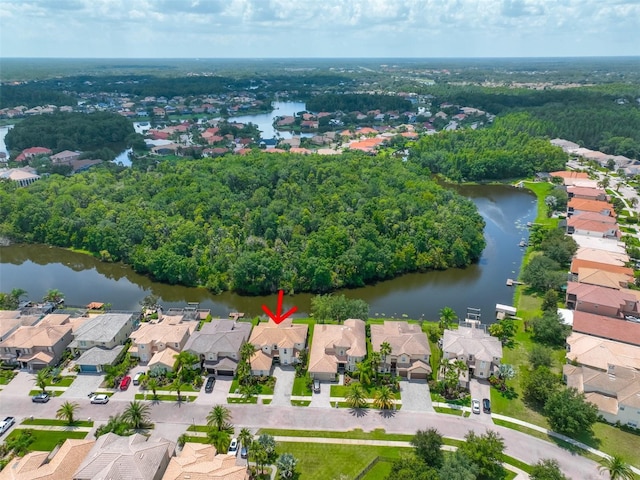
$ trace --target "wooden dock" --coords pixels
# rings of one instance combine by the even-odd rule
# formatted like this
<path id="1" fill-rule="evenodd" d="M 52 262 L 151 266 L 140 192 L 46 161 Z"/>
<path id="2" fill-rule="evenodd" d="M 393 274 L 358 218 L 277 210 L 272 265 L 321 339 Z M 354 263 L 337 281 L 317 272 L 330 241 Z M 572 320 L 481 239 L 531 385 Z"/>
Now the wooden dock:
<path id="1" fill-rule="evenodd" d="M 506 286 L 522 285 L 523 283 L 516 280 L 514 280 L 510 278 L 508 278 L 506 282 Z"/>

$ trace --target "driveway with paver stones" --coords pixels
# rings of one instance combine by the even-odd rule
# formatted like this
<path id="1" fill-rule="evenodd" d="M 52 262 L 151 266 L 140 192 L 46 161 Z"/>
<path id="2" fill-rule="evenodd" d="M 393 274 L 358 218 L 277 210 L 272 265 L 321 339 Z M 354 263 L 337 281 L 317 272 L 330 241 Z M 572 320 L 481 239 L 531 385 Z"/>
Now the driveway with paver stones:
<path id="1" fill-rule="evenodd" d="M 331 408 L 330 397 L 331 386 L 335 383 L 325 382 L 320 381 L 320 393 L 313 393 L 311 397 L 306 397 L 311 400 L 310 407 Z"/>
<path id="2" fill-rule="evenodd" d="M 472 378 L 470 381 L 470 390 L 471 398 L 479 400 L 481 404 L 480 414 L 471 413 L 470 419 L 493 425 L 493 422 L 490 414 L 485 413 L 482 408 L 482 400 L 485 398 L 490 399 L 490 386 L 488 382 L 489 381 Z"/>
<path id="3" fill-rule="evenodd" d="M 402 410 L 409 411 L 413 411 L 434 412 L 427 380 L 403 380 L 400 381 L 400 386 L 402 406 Z"/>
<path id="4" fill-rule="evenodd" d="M 62 393 L 61 397 L 68 399 L 71 398 L 88 398 L 89 393 L 97 391 L 104 380 L 104 374 L 83 374 L 81 375 L 77 375 L 72 384 Z"/>

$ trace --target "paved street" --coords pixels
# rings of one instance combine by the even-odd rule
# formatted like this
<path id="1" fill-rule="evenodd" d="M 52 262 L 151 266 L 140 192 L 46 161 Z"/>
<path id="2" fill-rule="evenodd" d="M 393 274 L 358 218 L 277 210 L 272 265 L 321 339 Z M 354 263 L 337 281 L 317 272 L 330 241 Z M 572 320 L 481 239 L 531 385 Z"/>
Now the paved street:
<path id="1" fill-rule="evenodd" d="M 330 431 L 360 428 L 366 431 L 383 428 L 390 433 L 412 434 L 418 429 L 434 427 L 447 437 L 462 439 L 469 429 L 473 429 L 481 433 L 485 432 L 486 426 L 467 418 L 426 412 L 406 411 L 402 410 L 384 415 L 374 410 L 364 410 L 359 416 L 347 409 L 333 409 L 306 407 L 287 407 L 252 405 L 229 405 L 232 415 L 232 421 L 236 428 L 247 427 L 253 430 L 264 427 Z M 504 427 L 490 426 L 502 435 L 505 440 L 507 454 L 530 464 L 537 462 L 541 458 L 556 458 L 565 472 L 573 479 L 589 480 L 602 479 L 598 474 L 596 463 L 584 457 L 570 453 L 553 444 Z M 152 418 L 156 425 L 156 433 L 175 441 L 192 423 L 203 424 L 211 406 L 185 403 L 160 402 L 151 405 Z M 34 404 L 25 400 L 24 396 L 12 394 L 7 390 L 0 393 L 0 408 L 5 415 L 15 416 L 18 422 L 29 416 L 53 418 L 63 399 L 55 398 L 46 404 Z M 128 402 L 116 396 L 106 405 L 91 405 L 88 399 L 78 399 L 80 420 L 90 417 L 95 421 L 104 422 L 108 417 L 124 410 Z"/>

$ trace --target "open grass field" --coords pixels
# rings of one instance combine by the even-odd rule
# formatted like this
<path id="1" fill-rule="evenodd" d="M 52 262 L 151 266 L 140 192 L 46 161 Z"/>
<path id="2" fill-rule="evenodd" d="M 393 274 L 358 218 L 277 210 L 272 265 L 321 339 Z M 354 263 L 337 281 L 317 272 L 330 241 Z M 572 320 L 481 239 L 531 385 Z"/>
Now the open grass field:
<path id="1" fill-rule="evenodd" d="M 63 443 L 67 438 L 78 439 L 86 438 L 87 432 L 61 431 L 32 430 L 34 440 L 28 447 L 29 451 L 52 451 L 58 443 Z M 17 429 L 10 433 L 5 440 L 13 439 L 19 435 L 21 430 Z"/>

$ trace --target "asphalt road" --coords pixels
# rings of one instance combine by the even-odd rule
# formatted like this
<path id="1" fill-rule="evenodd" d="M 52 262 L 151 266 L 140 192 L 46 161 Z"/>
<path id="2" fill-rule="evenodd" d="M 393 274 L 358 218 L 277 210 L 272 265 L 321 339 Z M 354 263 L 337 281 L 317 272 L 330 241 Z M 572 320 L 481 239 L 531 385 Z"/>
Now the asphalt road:
<path id="1" fill-rule="evenodd" d="M 377 411 L 364 411 L 362 415 L 356 415 L 348 409 L 251 405 L 227 405 L 232 413 L 232 423 L 238 428 L 247 427 L 254 431 L 260 428 L 287 428 L 309 430 L 343 431 L 358 428 L 368 431 L 382 427 L 389 433 L 413 434 L 418 429 L 435 428 L 446 437 L 462 439 L 471 428 L 481 434 L 488 428 L 495 430 L 505 439 L 506 454 L 532 465 L 542 458 L 556 458 L 564 472 L 572 479 L 587 480 L 604 479 L 598 472 L 596 463 L 582 456 L 573 454 L 553 444 L 504 427 L 484 425 L 472 420 L 451 415 L 423 412 L 392 412 L 386 416 Z M 206 424 L 205 418 L 213 405 L 160 402 L 152 405 L 151 417 L 156 424 L 156 431 L 174 441 L 190 424 Z M 4 391 L 0 397 L 0 409 L 3 415 L 13 415 L 19 421 L 32 415 L 37 418 L 53 418 L 63 399 L 53 398 L 46 404 L 34 404 L 21 395 L 14 395 Z M 128 400 L 118 400 L 117 396 L 106 405 L 92 405 L 87 398 L 76 401 L 79 405 L 78 418 L 104 422 L 111 416 L 127 408 Z"/>

